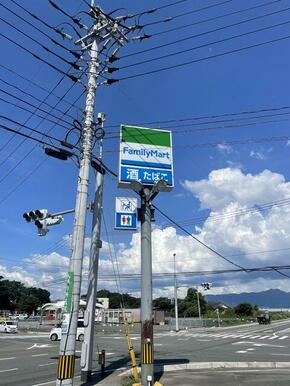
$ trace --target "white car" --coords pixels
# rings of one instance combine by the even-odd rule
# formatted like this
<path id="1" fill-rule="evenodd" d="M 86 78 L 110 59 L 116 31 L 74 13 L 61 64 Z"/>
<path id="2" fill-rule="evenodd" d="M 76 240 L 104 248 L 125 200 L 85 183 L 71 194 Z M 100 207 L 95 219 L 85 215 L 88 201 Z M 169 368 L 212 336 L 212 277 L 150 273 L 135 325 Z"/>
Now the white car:
<path id="1" fill-rule="evenodd" d="M 49 337 L 51 341 L 54 341 L 61 340 L 62 328 L 63 330 L 64 325 L 61 327 L 57 327 L 52 329 Z M 84 339 L 84 321 L 82 320 L 78 320 L 78 324 L 77 331 L 76 340 L 81 341 L 81 343 Z"/>
<path id="2" fill-rule="evenodd" d="M 16 323 L 13 321 L 0 321 L 0 332 L 11 333 L 16 333 L 18 332 L 18 328 L 17 323 Z"/>

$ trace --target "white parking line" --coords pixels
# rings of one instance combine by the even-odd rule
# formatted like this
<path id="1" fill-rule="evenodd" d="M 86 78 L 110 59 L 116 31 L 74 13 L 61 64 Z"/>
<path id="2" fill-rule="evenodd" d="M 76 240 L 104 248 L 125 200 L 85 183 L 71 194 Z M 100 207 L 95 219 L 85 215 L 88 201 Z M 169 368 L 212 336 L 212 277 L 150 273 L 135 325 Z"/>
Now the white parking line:
<path id="1" fill-rule="evenodd" d="M 42 354 L 33 354 L 32 357 L 34 357 L 47 356 L 48 354 L 49 353 L 44 353 Z"/>
<path id="2" fill-rule="evenodd" d="M 267 336 L 262 336 L 258 339 L 262 340 L 270 337 L 270 335 L 265 335 Z"/>
<path id="3" fill-rule="evenodd" d="M 54 365 L 57 363 L 55 362 L 49 362 L 51 363 L 44 364 L 40 364 L 39 367 L 50 366 L 50 365 Z"/>
<path id="4" fill-rule="evenodd" d="M 268 339 L 271 340 L 278 338 L 278 336 L 276 335 L 273 336 Z"/>
<path id="5" fill-rule="evenodd" d="M 253 335 L 255 336 L 251 336 L 250 339 L 255 339 L 260 337 L 260 335 Z"/>
<path id="6" fill-rule="evenodd" d="M 16 359 L 16 357 L 10 357 L 6 358 L 0 358 L 0 361 L 9 360 Z"/>
<path id="7" fill-rule="evenodd" d="M 283 336 L 278 338 L 279 340 L 283 340 L 287 338 L 288 338 L 287 334 L 286 336 Z"/>
<path id="8" fill-rule="evenodd" d="M 5 372 L 16 371 L 19 369 L 17 368 L 11 368 L 13 369 L 0 370 L 0 373 Z"/>

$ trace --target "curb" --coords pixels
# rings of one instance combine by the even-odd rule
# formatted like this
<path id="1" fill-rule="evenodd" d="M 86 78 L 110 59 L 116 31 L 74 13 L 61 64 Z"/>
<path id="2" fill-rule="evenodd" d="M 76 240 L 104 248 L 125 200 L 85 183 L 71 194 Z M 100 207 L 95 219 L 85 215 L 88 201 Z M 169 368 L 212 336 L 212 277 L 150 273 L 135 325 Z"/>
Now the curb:
<path id="1" fill-rule="evenodd" d="M 212 369 L 239 368 L 237 369 L 244 368 L 290 368 L 290 362 L 197 362 L 192 362 L 184 364 L 171 365 L 157 366 L 155 367 L 156 371 L 161 371 L 165 372 L 185 370 L 193 370 Z"/>
<path id="2" fill-rule="evenodd" d="M 269 368 L 284 369 L 290 369 L 290 362 L 259 362 L 253 361 L 255 362 L 191 362 L 183 364 L 169 365 L 154 365 L 154 372 L 170 372 L 186 370 L 204 370 L 209 369 L 213 370 L 224 369 L 242 369 L 240 368 L 249 369 L 247 368 L 254 369 L 265 369 Z M 130 369 L 118 374 L 119 377 L 131 374 L 131 369 Z M 141 371 L 141 370 L 138 366 L 138 370 Z"/>

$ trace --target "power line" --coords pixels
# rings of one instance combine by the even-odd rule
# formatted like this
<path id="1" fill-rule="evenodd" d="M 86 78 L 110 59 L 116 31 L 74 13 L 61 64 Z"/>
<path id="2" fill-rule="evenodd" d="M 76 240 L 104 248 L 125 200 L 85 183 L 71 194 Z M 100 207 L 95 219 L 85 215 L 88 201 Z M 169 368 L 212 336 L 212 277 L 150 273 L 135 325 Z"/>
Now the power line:
<path id="1" fill-rule="evenodd" d="M 35 96 L 31 93 L 29 93 L 21 88 L 11 83 L 4 80 L 5 79 L 0 79 L 0 81 L 1 81 L 7 85 L 15 89 L 32 98 L 38 101 L 38 102 L 42 102 L 42 104 L 46 105 L 51 108 L 52 108 L 56 111 L 63 113 L 63 110 L 60 109 L 56 107 L 54 107 L 50 104 Z M 75 117 L 69 114 L 66 114 L 67 117 L 69 117 L 74 120 L 75 118 Z M 70 124 L 72 123 L 64 120 L 61 120 L 66 123 Z M 40 111 L 44 111 L 46 113 L 47 111 L 39 109 Z M 59 118 L 54 115 L 50 114 L 51 115 L 54 117 Z M 1 89 L 0 88 L 0 91 L 5 92 Z M 11 96 L 15 97 L 12 93 Z M 34 105 L 29 104 L 32 106 Z M 26 102 L 27 101 L 23 102 L 26 103 Z"/>
<path id="2" fill-rule="evenodd" d="M 230 16 L 237 14 L 242 13 L 259 8 L 260 8 L 277 3 L 282 1 L 280 0 L 275 0 L 269 2 L 250 7 L 243 9 L 235 11 L 221 15 L 216 16 L 202 20 L 173 28 L 157 32 L 150 35 L 147 34 L 149 38 L 150 38 L 164 34 L 175 31 L 202 24 L 210 21 L 214 21 L 225 17 Z M 141 53 L 146 52 L 147 52 L 146 48 L 144 51 L 133 52 L 132 55 L 143 54 Z M 129 56 L 131 56 L 131 54 L 130 54 L 125 56 L 125 57 Z M 124 57 L 123 55 L 122 58 L 124 58 Z"/>
<path id="3" fill-rule="evenodd" d="M 237 124 L 217 126 L 214 126 L 198 128 L 189 129 L 189 128 L 181 130 L 172 130 L 172 133 L 177 134 L 192 133 L 208 131 L 223 129 L 236 129 L 241 127 L 245 127 L 275 123 L 288 122 L 289 118 L 277 120 L 264 120 L 253 122 L 248 122 Z M 162 127 L 162 129 L 167 129 L 171 128 L 199 126 L 198 124 L 190 124 L 184 125 L 165 127 L 167 126 Z M 119 139 L 119 135 L 115 135 L 106 137 L 107 140 Z M 157 133 L 148 133 L 146 136 L 148 139 L 157 135 Z M 289 113 L 275 114 L 268 116 L 290 115 L 290 111 Z M 210 123 L 203 123 L 203 121 L 200 125 L 206 125 Z M 139 138 L 139 135 L 136 135 L 135 138 Z M 108 150 L 105 152 L 113 152 Z M 150 127 L 151 130 L 155 128 Z M 223 122 L 227 122 L 226 120 Z M 227 121 L 231 122 L 231 120 Z"/>
<path id="4" fill-rule="evenodd" d="M 48 92 L 48 94 L 44 99 L 30 114 L 26 119 L 24 122 L 25 126 L 29 121 L 36 113 L 38 109 L 42 104 L 42 103 L 48 99 L 52 92 L 56 90 L 58 86 L 62 83 L 66 76 L 62 76 L 58 81 L 54 87 Z M 7 156 L 6 156 L 0 164 L 1 167 L 6 161 L 10 157 L 11 157 L 16 150 L 16 148 Z M 43 116 L 42 119 L 35 128 L 35 129 L 39 127 L 44 120 L 44 119 L 48 117 L 48 112 L 47 112 L 44 118 Z M 25 138 L 17 145 L 17 149 L 19 152 L 19 148 L 25 143 L 26 139 Z M 12 141 L 16 134 L 15 134 L 5 143 L 7 144 Z M 49 112 L 50 113 L 53 109 L 59 103 L 56 103 L 52 109 Z M 63 95 L 62 99 L 66 95 L 68 91 Z M 75 84 L 75 83 L 69 89 L 70 91 Z M 62 100 L 60 97 L 59 101 L 61 102 Z M 32 131 L 30 131 L 31 135 Z M 49 119 L 50 118 L 46 119 L 49 120 Z M 69 111 L 68 109 L 67 112 Z"/>
<path id="5" fill-rule="evenodd" d="M 59 28 L 54 27 L 36 15 L 29 11 L 23 6 L 18 3 L 14 0 L 10 0 L 13 4 L 17 6 L 24 11 L 24 12 L 28 14 L 33 18 L 48 28 L 52 30 L 59 35 L 64 39 L 70 38 L 70 36 L 58 29 Z M 68 40 L 73 40 L 71 39 L 70 39 Z"/>
<path id="6" fill-rule="evenodd" d="M 159 60 L 184 53 L 196 50 L 202 48 L 217 44 L 226 42 L 231 40 L 267 30 L 285 25 L 290 23 L 290 21 L 285 21 L 287 22 L 278 23 L 270 26 L 264 27 L 232 36 L 207 43 L 202 44 L 191 48 L 185 49 L 157 57 L 141 61 L 120 67 L 119 66 L 119 70 L 147 63 L 150 63 L 154 61 Z M 214 32 L 215 32 L 246 23 L 255 20 L 274 15 L 283 12 L 290 10 L 290 7 L 281 10 L 262 15 L 249 19 L 235 23 L 222 27 L 209 31 L 197 34 L 158 46 L 152 49 L 163 47 L 175 44 L 208 34 Z"/>
<path id="7" fill-rule="evenodd" d="M 200 244 L 207 249 L 219 257 L 231 264 L 243 270 L 244 271 L 246 271 L 246 269 L 240 265 L 232 261 L 212 248 L 196 237 L 180 225 L 157 207 L 153 204 L 152 205 L 155 210 L 156 210 L 164 217 L 178 228 L 181 230 Z"/>
<path id="8" fill-rule="evenodd" d="M 234 0 L 226 0 L 219 3 L 214 4 L 204 7 L 185 12 L 177 15 L 171 16 L 166 17 L 166 18 L 148 23 L 145 24 L 141 26 L 142 28 L 154 25 L 170 22 L 179 18 L 190 15 L 206 10 L 213 8 L 232 2 Z"/>
<path id="9" fill-rule="evenodd" d="M 219 114 L 209 115 L 197 117 L 182 118 L 176 119 L 156 121 L 144 122 L 135 122 L 131 124 L 138 125 L 145 125 L 164 124 L 177 122 L 178 124 L 179 122 L 198 121 L 204 119 L 214 119 L 218 118 L 235 116 L 244 115 L 250 115 L 259 113 L 279 111 L 290 109 L 290 106 L 283 106 L 279 107 L 260 108 L 255 110 L 247 110 L 239 112 L 234 112 Z M 105 126 L 108 128 L 114 128 L 120 124 L 118 123 L 114 124 Z M 259 117 L 247 118 L 242 118 L 237 120 L 248 119 L 253 119 L 260 118 Z M 111 134 L 115 132 L 105 132 L 108 134 Z M 203 122 L 202 122 L 198 124 L 208 124 Z M 270 116 L 276 116 L 274 115 L 267 115 Z M 213 123 L 212 121 L 207 123 Z M 223 120 L 218 122 L 224 122 Z"/>
<path id="10" fill-rule="evenodd" d="M 0 201 L 0 205 L 13 195 L 13 193 L 18 189 L 26 182 L 27 182 L 32 175 L 47 161 L 47 158 L 45 158 L 42 160 L 23 177 L 14 187 L 7 192 Z M 35 150 L 38 145 L 36 144 L 21 160 L 20 162 L 22 162 Z M 75 83 L 64 93 L 63 98 L 70 92 L 73 87 L 74 87 Z M 74 100 L 73 104 L 74 104 L 81 98 L 84 93 L 84 90 L 83 93 Z M 55 126 L 55 125 L 45 133 L 46 134 L 50 133 L 51 131 Z M 9 174 L 15 170 L 16 166 L 15 166 L 10 170 Z M 69 111 L 71 107 L 69 107 L 65 113 Z"/>
<path id="11" fill-rule="evenodd" d="M 66 76 L 71 80 L 74 82 L 79 82 L 79 79 L 76 77 L 72 75 L 65 72 L 57 67 L 53 64 L 42 58 L 25 47 L 16 42 L 12 39 L 7 36 L 1 32 L 0 35 L 1 36 L 10 42 L 23 50 L 28 53 L 36 59 L 44 63 L 56 71 Z"/>
<path id="12" fill-rule="evenodd" d="M 56 57 L 60 60 L 71 66 L 75 69 L 77 70 L 81 70 L 81 67 L 79 66 L 74 62 L 72 62 L 64 58 L 63 57 L 41 43 L 28 34 L 24 32 L 9 22 L 0 17 L 0 20 L 21 34 L 25 36 L 39 46 L 44 50 L 50 54 Z"/>
<path id="13" fill-rule="evenodd" d="M 106 84 L 112 84 L 121 81 L 131 79 L 156 73 L 166 71 L 171 69 L 183 67 L 188 65 L 193 64 L 207 60 L 222 57 L 230 54 L 244 51 L 252 48 L 256 48 L 265 45 L 271 44 L 277 42 L 286 40 L 290 38 L 290 34 L 282 37 L 251 45 L 231 50 L 222 53 L 216 54 L 193 60 L 181 63 L 174 65 L 168 66 L 154 70 L 144 72 L 126 76 L 118 79 L 110 79 Z"/>
<path id="14" fill-rule="evenodd" d="M 19 131 L 8 127 L 8 126 L 1 124 L 0 123 L 0 127 L 5 130 L 9 132 L 11 132 L 24 137 L 31 140 L 43 145 L 45 145 L 56 148 L 58 150 L 59 150 L 59 146 L 58 148 L 57 146 L 37 138 L 31 136 L 27 134 L 23 133 Z M 52 138 L 60 142 L 62 141 L 60 139 L 56 139 L 46 134 L 40 133 L 44 136 L 49 137 L 47 138 Z M 3 179 L 0 179 L 0 183 L 1 183 Z"/>
<path id="15" fill-rule="evenodd" d="M 18 121 L 13 120 L 13 119 L 3 115 L 0 115 L 0 118 L 5 120 L 29 130 L 33 132 L 41 135 L 47 137 L 45 138 L 51 139 L 55 141 L 61 142 L 62 140 L 50 135 L 35 129 L 35 128 L 30 127 L 25 125 Z M 15 134 L 18 134 L 22 132 L 16 131 L 15 130 Z M 29 134 L 26 138 L 30 138 Z M 75 148 L 77 147 L 75 146 L 71 145 Z"/>
<path id="16" fill-rule="evenodd" d="M 71 50 L 61 43 L 52 38 L 52 37 L 45 32 L 43 31 L 34 24 L 30 22 L 29 21 L 10 9 L 6 6 L 2 4 L 0 4 L 0 6 L 7 10 L 7 11 L 11 13 L 18 18 L 36 30 L 51 41 L 54 44 L 66 50 L 78 60 L 82 58 L 81 54 L 78 53 L 72 50 Z"/>
<path id="17" fill-rule="evenodd" d="M 32 85 L 49 94 L 60 100 L 60 99 L 67 104 L 72 107 L 82 112 L 83 112 L 83 109 L 77 106 L 72 104 L 72 103 L 65 99 L 60 97 L 56 94 L 52 92 L 48 89 L 27 78 L 13 70 L 7 67 L 0 63 L 0 67 L 11 73 L 11 74 L 16 76 Z"/>
<path id="18" fill-rule="evenodd" d="M 43 116 L 24 107 L 16 104 L 0 97 L 0 101 L 9 105 L 11 105 L 19 109 L 23 110 L 43 119 L 45 118 L 48 121 L 55 124 L 58 122 L 56 121 L 51 119 Z M 62 125 L 64 124 L 58 123 L 59 126 L 65 128 L 66 130 L 70 130 L 72 128 Z M 51 114 L 44 110 L 45 113 L 49 116 L 51 116 Z M 16 97 L 14 98 L 19 100 L 21 98 Z M 0 92 L 2 92 L 1 90 L 0 88 Z M 8 93 L 4 93 L 7 94 L 8 96 Z M 55 118 L 58 119 L 58 117 Z M 23 103 L 25 103 L 24 101 Z M 60 121 L 62 121 L 61 119 Z"/>

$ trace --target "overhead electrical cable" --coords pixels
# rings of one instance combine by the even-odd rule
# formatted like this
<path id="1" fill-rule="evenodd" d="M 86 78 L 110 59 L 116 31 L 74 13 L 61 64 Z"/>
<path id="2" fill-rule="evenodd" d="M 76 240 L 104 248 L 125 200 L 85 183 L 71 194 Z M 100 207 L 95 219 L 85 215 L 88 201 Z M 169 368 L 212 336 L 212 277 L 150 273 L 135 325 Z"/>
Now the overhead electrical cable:
<path id="1" fill-rule="evenodd" d="M 27 78 L 20 74 L 10 68 L 7 67 L 0 63 L 0 67 L 11 73 L 11 74 L 16 76 L 30 84 L 47 93 L 49 93 L 49 95 L 52 95 L 56 98 L 60 100 L 70 106 L 75 108 L 77 110 L 83 112 L 83 110 L 81 107 L 74 105 L 69 101 L 66 99 L 59 96 L 53 92 L 32 80 Z"/>
<path id="2" fill-rule="evenodd" d="M 9 22 L 4 19 L 0 17 L 0 21 L 1 21 L 8 25 L 12 28 L 14 29 L 22 35 L 26 37 L 42 48 L 44 50 L 50 54 L 54 56 L 65 63 L 68 64 L 77 70 L 81 70 L 81 67 L 74 62 L 70 61 L 66 59 L 61 55 L 58 54 L 51 49 L 41 43 L 36 39 L 31 36 L 18 28 Z"/>
<path id="3" fill-rule="evenodd" d="M 66 126 L 61 123 L 58 122 L 58 117 L 54 117 L 53 115 L 51 116 L 57 119 L 55 120 L 47 117 L 52 115 L 50 113 L 46 111 L 41 109 L 40 111 L 42 111 L 48 115 L 45 117 L 25 107 L 18 105 L 17 104 L 0 97 L 0 101 L 9 105 L 11 105 L 17 108 L 30 113 L 34 115 L 43 119 L 45 118 L 48 121 L 55 124 L 56 124 L 57 122 L 58 126 L 62 127 L 67 130 L 70 130 L 72 126 Z M 17 100 L 19 100 L 21 99 L 17 97 L 13 97 Z M 1 88 L 0 91 L 1 92 L 2 92 Z M 8 93 L 4 93 L 7 94 L 8 96 Z"/>
<path id="4" fill-rule="evenodd" d="M 212 17 L 184 25 L 164 30 L 150 34 L 149 35 L 150 38 L 164 34 L 194 26 L 209 22 L 210 21 L 214 21 L 225 17 L 234 15 L 246 12 L 252 10 L 260 8 L 277 3 L 283 1 L 281 0 L 275 0 L 269 2 L 250 7 L 239 10 L 224 14 Z M 142 51 L 137 52 L 142 54 Z M 138 53 L 132 53 L 134 54 L 132 55 L 136 54 Z"/>
<path id="5" fill-rule="evenodd" d="M 11 87 L 32 98 L 38 101 L 38 102 L 42 102 L 42 104 L 54 109 L 54 110 L 59 112 L 63 114 L 65 112 L 57 107 L 55 107 L 43 100 L 37 97 L 31 93 L 29 93 L 21 88 L 12 83 L 0 78 L 0 81 Z M 75 118 L 75 117 L 69 114 L 64 115 L 74 120 Z M 72 123 L 64 120 L 61 120 L 66 123 L 70 124 Z M 58 118 L 57 116 L 50 114 L 51 115 Z M 48 112 L 44 110 L 42 110 L 45 112 Z M 0 91 L 2 91 L 1 88 Z"/>
<path id="6" fill-rule="evenodd" d="M 30 11 L 26 9 L 23 5 L 19 4 L 18 2 L 14 0 L 10 0 L 13 4 L 17 6 L 32 17 L 33 18 L 48 28 L 52 30 L 63 38 L 69 38 L 69 37 L 70 36 L 63 32 L 59 29 L 51 25 L 47 22 L 42 19 Z M 70 40 L 72 39 L 68 39 Z"/>
<path id="7" fill-rule="evenodd" d="M 36 114 L 38 115 L 37 113 L 38 109 L 51 95 L 58 87 L 62 83 L 65 78 L 64 74 L 57 82 L 53 87 L 52 89 L 48 91 L 48 93 L 44 99 L 36 106 L 35 107 L 33 111 L 30 111 L 30 115 L 25 119 L 24 124 L 26 125 L 32 117 Z M 15 149 L 10 152 L 10 154 L 6 155 L 2 162 L 0 162 L 0 166 L 2 166 L 13 154 L 16 149 Z M 43 118 L 42 119 L 35 128 L 36 129 L 39 127 L 44 120 L 49 121 L 48 115 L 48 111 L 45 116 L 45 117 L 39 116 Z M 25 137 L 17 146 L 17 150 L 18 152 L 20 148 L 26 141 Z M 54 108 L 58 105 L 58 103 L 62 101 L 61 97 L 57 103 L 53 106 L 49 112 L 50 113 L 52 112 Z M 9 143 L 15 138 L 16 134 L 14 134 L 6 143 L 5 145 Z M 75 84 L 74 85 L 69 87 L 70 91 Z M 64 96 L 63 97 L 68 93 L 66 92 Z M 18 105 L 15 106 L 18 107 Z M 32 131 L 29 132 L 32 133 Z M 3 146 L 1 149 L 2 150 Z"/>
<path id="8" fill-rule="evenodd" d="M 149 75 L 177 68 L 179 68 L 204 61 L 221 57 L 231 54 L 244 51 L 250 49 L 255 48 L 274 43 L 284 41 L 290 39 L 290 34 L 279 38 L 273 39 L 258 43 L 243 47 L 216 54 L 196 59 L 181 63 L 164 67 L 157 69 L 148 71 L 141 73 L 134 74 L 122 77 L 118 79 L 110 79 L 110 83 L 108 80 L 108 84 L 112 84 L 116 82 L 137 78 L 143 76 Z"/>
<path id="9" fill-rule="evenodd" d="M 217 44 L 223 43 L 229 41 L 246 36 L 264 31 L 286 25 L 290 23 L 290 20 L 283 22 L 264 27 L 253 30 L 221 39 L 198 45 L 197 46 L 170 53 L 157 57 L 144 60 L 126 65 L 119 67 L 118 70 L 122 70 L 128 68 L 133 67 L 144 64 L 167 58 L 196 50 Z M 185 38 L 166 44 L 168 45 L 175 44 L 179 42 L 191 39 L 194 37 L 201 36 L 204 34 L 202 33 L 200 34 L 193 35 L 190 37 Z M 257 17 L 249 20 L 257 19 L 261 17 Z M 244 22 L 238 22 L 237 25 Z M 283 11 L 278 11 L 274 13 L 282 12 Z M 290 10 L 290 7 L 285 10 Z M 224 29 L 225 27 L 220 28 Z M 236 24 L 232 24 L 232 26 Z"/>
<path id="10" fill-rule="evenodd" d="M 176 128 L 178 130 L 171 130 L 172 133 L 176 135 L 177 134 L 191 133 L 211 131 L 215 130 L 226 129 L 237 129 L 243 127 L 258 126 L 266 124 L 286 122 L 290 121 L 289 117 L 284 119 L 274 120 L 263 120 L 254 122 L 250 122 L 240 123 L 229 125 L 214 126 L 197 128 L 189 128 L 195 126 L 207 125 L 210 123 L 201 123 L 200 125 L 196 124 L 179 125 L 171 126 L 165 126 L 161 129 L 172 129 Z M 111 135 L 106 136 L 106 140 L 119 139 L 120 137 L 118 134 L 109 136 Z M 147 138 L 153 138 L 158 134 L 156 133 L 148 133 Z M 283 115 L 289 115 L 290 113 L 268 115 L 273 117 Z M 187 127 L 187 129 L 179 129 L 179 128 Z M 156 129 L 151 127 L 150 127 L 150 129 Z M 232 122 L 229 119 L 228 122 Z M 136 135 L 137 139 L 139 135 Z M 107 152 L 111 152 L 109 149 Z M 127 125 L 132 125 L 131 123 Z M 224 121 L 227 122 L 227 120 Z"/>
<path id="11" fill-rule="evenodd" d="M 40 139 L 36 138 L 24 133 L 14 129 L 10 128 L 7 126 L 0 123 L 0 128 L 9 132 L 15 133 L 20 136 L 22 136 L 26 138 L 36 142 L 40 144 L 45 145 L 56 148 L 58 150 L 59 150 L 59 146 L 57 146 L 51 143 L 49 143 Z M 46 134 L 40 133 L 43 135 L 48 138 L 53 138 L 53 139 L 58 141 L 61 142 L 61 140 L 59 139 L 54 138 Z M 1 178 L 0 180 L 0 184 L 2 182 L 3 178 Z"/>
<path id="12" fill-rule="evenodd" d="M 206 10 L 220 6 L 231 2 L 234 0 L 226 0 L 219 3 L 212 4 L 207 6 L 189 11 L 179 14 L 171 16 L 166 17 L 162 19 L 144 24 L 141 26 L 142 28 L 154 25 L 170 22 L 172 21 L 180 18 L 186 16 Z"/>
<path id="13" fill-rule="evenodd" d="M 32 175 L 47 161 L 47 158 L 42 159 L 37 165 L 30 170 L 28 172 L 18 183 L 3 196 L 0 200 L 0 206 L 4 202 L 9 198 L 11 198 L 12 194 L 18 189 L 25 183 L 29 180 Z M 38 145 L 37 143 L 20 161 L 21 162 L 22 162 L 35 150 Z M 65 93 L 62 98 L 65 98 L 67 94 L 71 91 L 75 84 L 74 84 L 70 86 L 70 87 Z M 75 99 L 72 104 L 73 105 L 82 97 L 85 91 L 83 91 L 83 93 L 76 98 Z M 56 125 L 53 126 L 53 127 L 43 134 L 47 134 L 51 132 Z M 15 166 L 10 170 L 9 175 L 16 168 Z M 71 108 L 72 107 L 68 107 L 67 112 L 66 110 L 65 115 Z"/>
<path id="14" fill-rule="evenodd" d="M 251 110 L 247 110 L 239 112 L 233 112 L 218 114 L 201 116 L 199 117 L 195 116 L 193 117 L 174 119 L 157 121 L 137 122 L 132 123 L 135 125 L 148 125 L 174 123 L 193 121 L 197 121 L 205 119 L 213 119 L 225 117 L 250 115 L 259 113 L 270 112 L 281 111 L 290 109 L 290 105 L 288 106 L 261 108 Z M 115 123 L 117 124 L 106 125 L 107 128 L 113 128 L 120 125 L 120 123 Z M 112 134 L 115 132 L 110 132 L 106 131 L 106 134 Z M 248 118 L 251 119 L 260 118 L 258 117 Z M 212 121 L 208 122 L 212 124 Z M 268 115 L 271 116 L 273 115 Z M 245 118 L 240 118 L 243 119 Z"/>
<path id="15" fill-rule="evenodd" d="M 12 39 L 1 32 L 0 35 L 11 43 L 15 45 L 23 50 L 28 53 L 36 59 L 44 63 L 56 71 L 62 74 L 62 75 L 66 75 L 68 78 L 74 82 L 79 82 L 79 79 L 76 77 L 72 75 L 67 73 L 59 68 L 53 64 L 42 58 L 38 55 L 33 52 L 22 45 L 16 42 Z"/>
<path id="16" fill-rule="evenodd" d="M 174 220 L 165 213 L 159 209 L 156 205 L 152 204 L 153 208 L 164 217 L 182 231 L 211 252 L 229 263 L 243 270 L 244 272 L 247 269 L 229 259 L 212 248 L 195 236 L 180 225 Z"/>
<path id="17" fill-rule="evenodd" d="M 82 55 L 70 49 L 61 43 L 57 41 L 48 34 L 39 28 L 34 24 L 30 22 L 29 21 L 10 9 L 6 6 L 2 4 L 0 4 L 1 8 L 2 7 L 24 22 L 47 38 L 54 44 L 65 50 L 72 55 L 78 60 L 82 58 Z"/>

